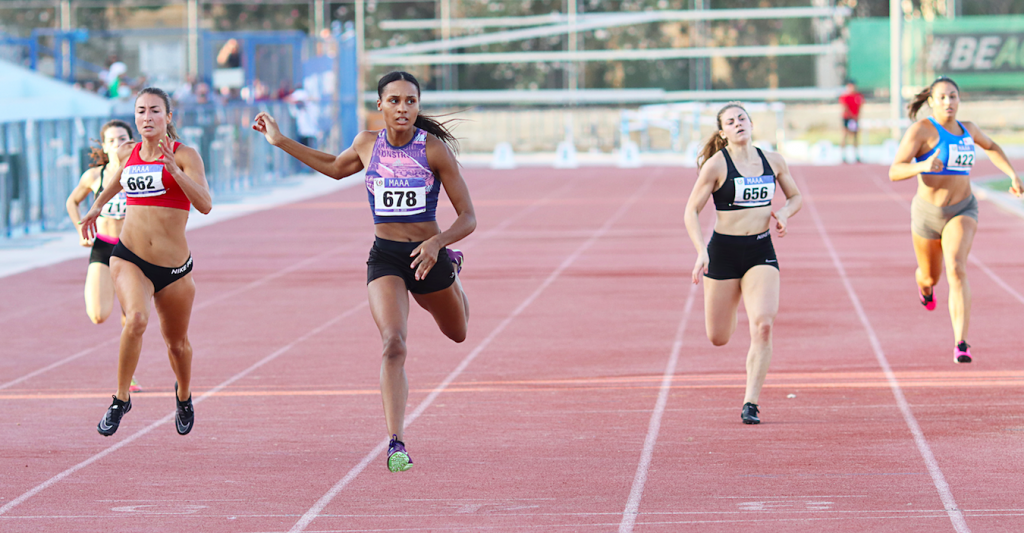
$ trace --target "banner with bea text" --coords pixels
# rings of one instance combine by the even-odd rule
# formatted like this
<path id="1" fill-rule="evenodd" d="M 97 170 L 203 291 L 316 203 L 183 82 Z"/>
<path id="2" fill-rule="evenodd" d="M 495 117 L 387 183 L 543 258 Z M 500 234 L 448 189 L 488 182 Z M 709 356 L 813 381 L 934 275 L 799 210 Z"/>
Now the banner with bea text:
<path id="1" fill-rule="evenodd" d="M 952 20 L 937 20 L 931 23 L 922 22 L 910 25 L 909 39 L 910 55 L 910 84 L 915 85 L 925 85 L 939 75 L 951 76 L 964 89 L 991 91 L 1019 90 L 1024 84 L 1024 16 L 1002 16 L 998 17 L 964 17 Z"/>
<path id="2" fill-rule="evenodd" d="M 1019 92 L 1024 85 L 1024 15 L 1002 16 L 962 17 L 955 19 L 911 20 L 906 23 L 902 44 L 904 87 L 910 90 L 928 85 L 939 75 L 951 76 L 963 89 L 984 92 Z M 889 85 L 889 19 L 878 18 L 852 19 L 848 25 L 849 48 L 848 53 L 848 76 L 856 80 L 860 88 L 886 90 Z"/>

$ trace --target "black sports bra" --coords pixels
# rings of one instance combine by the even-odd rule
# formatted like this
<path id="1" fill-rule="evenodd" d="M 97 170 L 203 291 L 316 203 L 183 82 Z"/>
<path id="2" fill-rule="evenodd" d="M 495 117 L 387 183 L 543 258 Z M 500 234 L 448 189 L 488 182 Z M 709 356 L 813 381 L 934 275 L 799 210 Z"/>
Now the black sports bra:
<path id="1" fill-rule="evenodd" d="M 735 166 L 729 154 L 728 150 L 723 148 L 722 152 L 727 163 L 727 176 L 721 187 L 712 193 L 716 209 L 720 211 L 727 211 L 770 206 L 775 192 L 776 186 L 775 173 L 760 148 L 755 148 L 762 161 L 763 167 L 763 172 L 761 176 L 751 177 L 742 176 Z"/>

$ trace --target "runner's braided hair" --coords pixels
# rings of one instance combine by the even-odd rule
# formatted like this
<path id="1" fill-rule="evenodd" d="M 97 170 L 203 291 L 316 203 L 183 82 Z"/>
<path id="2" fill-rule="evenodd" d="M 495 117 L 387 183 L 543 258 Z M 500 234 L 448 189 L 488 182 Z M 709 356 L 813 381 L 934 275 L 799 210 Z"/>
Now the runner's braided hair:
<path id="1" fill-rule="evenodd" d="M 925 102 L 931 97 L 934 87 L 940 83 L 948 83 L 953 85 L 959 93 L 959 88 L 955 81 L 948 77 L 944 76 L 940 76 L 933 81 L 930 85 L 915 95 L 914 99 L 908 104 L 908 115 L 912 120 L 915 119 L 918 112 Z"/>
<path id="2" fill-rule="evenodd" d="M 740 108 L 750 119 L 750 115 L 740 102 L 734 101 L 726 104 L 717 114 L 717 130 L 707 141 L 697 156 L 698 169 L 702 168 L 703 164 L 707 162 L 713 155 L 726 147 L 728 143 L 727 139 L 721 136 L 722 126 L 722 116 L 727 109 L 734 108 Z"/>
<path id="3" fill-rule="evenodd" d="M 458 154 L 459 144 L 457 139 L 447 126 L 452 120 L 441 122 L 437 121 L 434 117 L 418 114 L 414 122 L 414 126 L 434 135 L 448 146 L 454 152 Z M 421 88 L 419 83 L 413 75 L 407 72 L 401 71 L 393 71 L 384 75 L 378 82 L 378 97 L 382 99 L 384 90 L 386 86 L 395 81 L 403 80 L 411 83 L 417 88 L 417 97 L 421 92 Z"/>
<path id="4" fill-rule="evenodd" d="M 91 167 L 97 167 L 105 165 L 109 163 L 109 158 L 103 149 L 102 145 L 104 136 L 107 130 L 114 128 L 122 128 L 127 132 L 129 140 L 133 140 L 133 135 L 131 126 L 124 121 L 115 119 L 106 123 L 101 127 L 99 140 L 95 139 L 90 139 L 95 142 L 101 145 L 98 147 L 92 147 L 89 156 L 92 161 Z"/>
<path id="5" fill-rule="evenodd" d="M 167 134 L 173 142 L 179 139 L 173 122 L 170 118 L 172 113 L 170 98 L 166 92 L 156 87 L 146 87 L 140 91 L 136 99 L 137 103 L 138 98 L 146 94 L 152 94 L 161 98 L 165 104 L 166 112 L 168 116 L 167 127 Z"/>

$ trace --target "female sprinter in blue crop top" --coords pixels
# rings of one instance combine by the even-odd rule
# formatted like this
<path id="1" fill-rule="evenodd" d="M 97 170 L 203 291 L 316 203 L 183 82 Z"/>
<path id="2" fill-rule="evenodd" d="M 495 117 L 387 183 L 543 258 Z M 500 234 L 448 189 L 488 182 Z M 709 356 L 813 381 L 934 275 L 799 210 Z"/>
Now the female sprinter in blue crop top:
<path id="1" fill-rule="evenodd" d="M 413 465 L 402 441 L 408 388 L 405 372 L 407 321 L 410 291 L 418 304 L 432 315 L 444 335 L 457 342 L 465 341 L 468 324 L 468 300 L 457 275 L 462 265 L 462 253 L 445 247 L 468 236 L 476 228 L 476 218 L 469 194 L 451 147 L 456 145 L 454 136 L 441 124 L 419 113 L 420 85 L 411 74 L 396 71 L 385 75 L 378 83 L 378 106 L 386 126 L 378 132 L 364 131 L 355 138 L 351 147 L 338 156 L 316 151 L 282 135 L 274 119 L 265 112 L 255 116 L 253 128 L 265 135 L 268 141 L 328 177 L 341 179 L 366 169 L 365 181 L 376 237 L 369 256 L 367 276 L 370 308 L 383 340 L 381 384 L 386 423 L 389 435 L 388 468 L 393 472 L 408 470 Z M 451 227 L 442 232 L 434 217 L 441 184 L 458 215 Z"/>
<path id="2" fill-rule="evenodd" d="M 960 98 L 958 86 L 951 78 L 941 77 L 919 93 L 909 105 L 909 116 L 912 120 L 926 101 L 932 111 L 931 117 L 915 122 L 905 133 L 889 171 L 890 180 L 895 181 L 918 177 L 917 192 L 912 202 L 911 217 L 912 239 L 918 266 L 915 274 L 921 304 L 929 311 L 935 309 L 934 290 L 945 262 L 949 292 L 949 309 L 955 337 L 954 358 L 955 363 L 970 363 L 973 359 L 966 341 L 971 307 L 971 294 L 966 275 L 967 258 L 977 229 L 978 217 L 978 204 L 972 192 L 969 175 L 975 159 L 975 146 L 982 147 L 996 166 L 1012 179 L 1010 192 L 1019 198 L 1024 192 L 1024 187 L 1000 147 L 971 122 L 960 122 L 956 119 Z"/>
<path id="3" fill-rule="evenodd" d="M 707 336 L 714 346 L 726 345 L 735 329 L 738 306 L 742 295 L 749 320 L 751 343 L 746 360 L 747 378 L 741 420 L 746 424 L 759 424 L 759 395 L 766 376 L 772 353 L 772 337 L 773 323 L 779 307 L 780 272 L 769 231 L 771 218 L 775 218 L 778 237 L 785 237 L 788 219 L 801 208 L 801 196 L 783 158 L 777 153 L 766 154 L 752 145 L 752 121 L 742 105 L 734 102 L 726 105 L 717 114 L 718 130 L 705 145 L 698 157 L 699 174 L 686 206 L 684 216 L 687 231 L 699 254 L 691 276 L 694 284 L 704 277 L 705 314 Z M 716 220 L 712 237 L 706 247 L 698 216 L 711 196 L 716 208 Z M 777 184 L 787 198 L 785 206 L 773 212 L 771 204 Z"/>

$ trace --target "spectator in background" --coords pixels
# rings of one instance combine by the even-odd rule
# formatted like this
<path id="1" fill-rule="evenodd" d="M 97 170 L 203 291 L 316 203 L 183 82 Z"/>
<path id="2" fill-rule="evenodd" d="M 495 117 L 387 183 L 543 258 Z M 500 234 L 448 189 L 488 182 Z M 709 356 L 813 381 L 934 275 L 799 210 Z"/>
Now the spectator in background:
<path id="1" fill-rule="evenodd" d="M 289 112 L 295 118 L 298 135 L 297 140 L 305 146 L 316 149 L 316 139 L 320 134 L 318 126 L 319 107 L 317 103 L 305 89 L 299 88 L 283 99 L 289 103 Z"/>
<path id="2" fill-rule="evenodd" d="M 118 98 L 124 96 L 130 95 L 130 90 L 125 83 L 124 76 L 127 71 L 127 67 L 124 62 L 116 61 L 110 64 L 105 74 L 105 80 L 107 88 L 107 96 L 110 98 Z"/>
<path id="3" fill-rule="evenodd" d="M 228 39 L 217 54 L 217 63 L 219 68 L 237 68 L 241 66 L 241 53 L 239 44 L 236 39 Z"/>
<path id="4" fill-rule="evenodd" d="M 860 163 L 858 148 L 859 120 L 859 113 L 864 101 L 863 95 L 857 91 L 855 84 L 853 80 L 847 80 L 845 92 L 838 98 L 843 108 L 842 123 L 843 121 L 843 134 L 841 146 L 843 157 L 843 161 L 846 162 L 846 148 L 848 137 L 852 136 L 854 149 L 855 162 Z"/>
<path id="5" fill-rule="evenodd" d="M 174 101 L 177 105 L 186 104 L 194 104 L 196 99 L 195 94 L 195 89 L 197 82 L 195 75 L 188 75 L 183 83 L 175 89 L 171 96 Z"/>
<path id="6" fill-rule="evenodd" d="M 210 86 L 204 82 L 198 82 L 193 89 L 194 103 L 200 105 L 206 104 L 210 102 Z"/>

